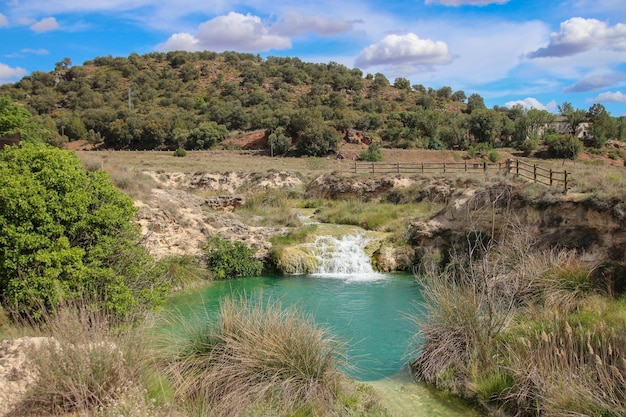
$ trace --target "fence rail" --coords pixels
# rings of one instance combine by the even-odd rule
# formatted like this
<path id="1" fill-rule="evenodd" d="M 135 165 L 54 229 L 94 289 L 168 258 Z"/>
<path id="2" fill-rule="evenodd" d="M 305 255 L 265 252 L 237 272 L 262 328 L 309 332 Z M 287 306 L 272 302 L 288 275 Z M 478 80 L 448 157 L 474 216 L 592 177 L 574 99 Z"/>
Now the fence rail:
<path id="1" fill-rule="evenodd" d="M 536 164 L 530 164 L 518 159 L 507 161 L 507 172 L 543 185 L 550 186 L 562 186 L 564 193 L 567 193 L 570 183 L 569 173 L 566 170 L 562 171 L 555 171 L 541 167 Z"/>
<path id="2" fill-rule="evenodd" d="M 354 162 L 350 167 L 350 172 L 356 174 L 360 173 L 379 174 L 422 174 L 443 173 L 466 172 L 474 172 L 501 171 L 507 168 L 507 163 L 469 162 L 433 162 L 411 163 L 385 163 L 363 162 Z"/>
<path id="3" fill-rule="evenodd" d="M 565 171 L 555 171 L 533 164 L 527 163 L 518 159 L 509 159 L 504 162 L 495 163 L 481 162 L 432 162 L 410 163 L 393 163 L 355 162 L 349 166 L 349 172 L 356 174 L 405 174 L 409 175 L 424 174 L 455 173 L 463 172 L 470 173 L 508 173 L 547 186 L 559 186 L 563 188 L 564 193 L 567 193 L 569 185 L 569 173 Z"/>

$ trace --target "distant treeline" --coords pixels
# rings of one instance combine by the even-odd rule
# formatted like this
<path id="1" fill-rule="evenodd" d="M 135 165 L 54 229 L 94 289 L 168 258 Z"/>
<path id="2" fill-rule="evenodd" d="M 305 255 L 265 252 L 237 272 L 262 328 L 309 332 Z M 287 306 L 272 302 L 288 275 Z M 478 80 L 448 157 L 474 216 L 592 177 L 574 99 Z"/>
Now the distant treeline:
<path id="1" fill-rule="evenodd" d="M 274 154 L 324 155 L 336 151 L 343 134 L 350 129 L 361 131 L 377 146 L 403 148 L 464 149 L 505 145 L 531 151 L 542 144 L 550 134 L 558 133 L 554 114 L 542 110 L 498 107 L 487 109 L 481 96 L 446 87 L 435 89 L 412 84 L 406 78 L 396 78 L 392 84 L 382 73 L 370 74 L 332 62 L 325 64 L 304 62 L 297 58 L 269 57 L 265 59 L 253 54 L 230 52 L 177 52 L 132 54 L 128 57 L 99 57 L 75 67 L 69 58 L 59 61 L 52 72 L 35 72 L 16 83 L 0 86 L 0 94 L 26 107 L 49 133 L 46 141 L 58 145 L 80 139 L 117 149 L 207 149 L 215 146 L 233 133 L 263 129 Z M 558 107 L 573 133 L 582 122 L 589 123 L 588 146 L 602 147 L 607 139 L 626 137 L 626 122 L 623 118 L 613 118 L 599 103 L 586 110 L 574 109 L 568 102 Z"/>

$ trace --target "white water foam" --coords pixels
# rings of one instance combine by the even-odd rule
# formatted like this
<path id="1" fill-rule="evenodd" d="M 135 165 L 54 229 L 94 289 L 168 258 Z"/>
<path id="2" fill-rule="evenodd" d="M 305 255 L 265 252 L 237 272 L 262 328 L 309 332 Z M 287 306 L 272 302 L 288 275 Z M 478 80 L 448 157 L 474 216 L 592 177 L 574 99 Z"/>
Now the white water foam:
<path id="1" fill-rule="evenodd" d="M 362 234 L 353 234 L 351 235 L 345 235 L 340 238 L 332 236 L 318 236 L 314 242 L 312 254 L 317 258 L 318 266 L 312 275 L 324 278 L 337 278 L 352 281 L 370 281 L 384 279 L 386 276 L 373 270 L 370 259 L 365 252 L 365 247 L 369 243 L 369 239 Z"/>

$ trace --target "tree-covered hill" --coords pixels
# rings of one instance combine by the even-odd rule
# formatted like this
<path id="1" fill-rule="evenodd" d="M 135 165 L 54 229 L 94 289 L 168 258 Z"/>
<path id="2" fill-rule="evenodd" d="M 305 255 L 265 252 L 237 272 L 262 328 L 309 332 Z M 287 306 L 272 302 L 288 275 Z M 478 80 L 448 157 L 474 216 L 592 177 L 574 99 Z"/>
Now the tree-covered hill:
<path id="1" fill-rule="evenodd" d="M 14 84 L 0 86 L 0 96 L 7 96 L 30 111 L 50 133 L 48 141 L 61 147 L 65 142 L 82 139 L 116 149 L 207 149 L 215 146 L 230 135 L 253 130 L 264 130 L 273 154 L 322 155 L 335 152 L 343 134 L 350 129 L 361 131 L 378 146 L 407 148 L 466 149 L 472 146 L 492 146 L 503 143 L 532 151 L 550 130 L 543 128 L 554 122 L 555 116 L 546 111 L 502 108 L 486 109 L 482 96 L 453 90 L 450 86 L 437 89 L 412 84 L 405 77 L 390 81 L 382 73 L 370 74 L 332 62 L 325 64 L 304 62 L 297 58 L 268 57 L 234 52 L 176 52 L 132 54 L 128 57 L 99 57 L 74 67 L 69 58 L 62 60 L 52 72 L 35 72 Z M 590 135 L 598 140 L 590 144 L 601 146 L 607 139 L 624 135 L 624 120 L 613 118 L 599 104 L 589 111 L 572 109 L 564 104 L 563 108 L 571 111 L 565 115 L 574 124 L 592 118 L 598 128 Z"/>

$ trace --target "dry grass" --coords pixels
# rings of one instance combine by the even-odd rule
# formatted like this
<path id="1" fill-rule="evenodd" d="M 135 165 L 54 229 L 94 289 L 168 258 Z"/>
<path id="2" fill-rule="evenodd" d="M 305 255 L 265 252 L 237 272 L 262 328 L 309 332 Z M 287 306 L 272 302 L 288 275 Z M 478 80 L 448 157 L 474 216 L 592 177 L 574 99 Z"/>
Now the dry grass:
<path id="1" fill-rule="evenodd" d="M 35 346 L 29 354 L 33 364 L 37 379 L 17 413 L 27 415 L 66 415 L 70 414 L 112 416 L 120 415 L 142 417 L 166 415 L 166 410 L 147 398 L 143 383 L 144 366 L 147 355 L 145 345 L 139 331 L 115 329 L 105 315 L 90 310 L 88 304 L 62 307 L 54 316 L 49 316 L 34 329 L 34 333 L 50 336 L 40 344 Z"/>
<path id="2" fill-rule="evenodd" d="M 183 324 L 185 330 L 174 335 L 175 341 L 167 340 L 160 361 L 164 371 L 176 388 L 176 396 L 181 401 L 191 402 L 201 415 L 224 416 L 251 415 L 268 415 L 285 416 L 297 413 L 301 415 L 332 415 L 340 408 L 338 399 L 341 388 L 341 376 L 337 369 L 341 346 L 324 331 L 294 308 L 283 309 L 278 302 L 264 302 L 261 297 L 250 298 L 242 296 L 238 298 L 227 298 L 221 301 L 219 321 L 214 322 L 205 317 L 194 325 Z"/>
<path id="3" fill-rule="evenodd" d="M 575 252 L 562 250 L 537 251 L 522 229 L 508 228 L 497 242 L 468 238 L 468 250 L 453 255 L 446 268 L 431 267 L 422 270 L 419 280 L 424 287 L 426 316 L 416 320 L 420 327 L 418 354 L 412 366 L 421 379 L 479 402 L 494 413 L 519 416 L 543 415 L 550 416 L 626 416 L 626 308 L 623 301 L 610 300 L 594 291 L 592 276 L 594 266 L 583 262 Z"/>

